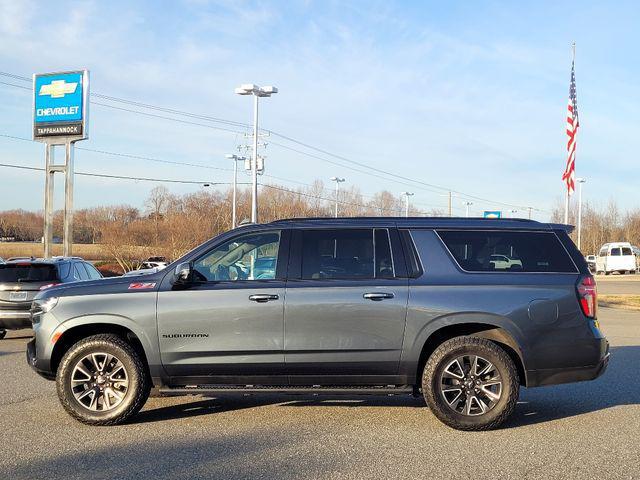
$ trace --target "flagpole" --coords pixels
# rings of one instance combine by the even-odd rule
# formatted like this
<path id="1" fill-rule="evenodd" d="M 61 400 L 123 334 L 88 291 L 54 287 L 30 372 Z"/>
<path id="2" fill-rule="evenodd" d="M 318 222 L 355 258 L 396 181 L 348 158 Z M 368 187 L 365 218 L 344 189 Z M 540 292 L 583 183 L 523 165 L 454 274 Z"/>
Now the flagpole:
<path id="1" fill-rule="evenodd" d="M 569 186 L 567 183 L 567 187 L 565 195 L 565 208 L 564 223 L 568 225 L 569 223 L 569 203 L 570 199 L 569 190 Z M 572 65 L 576 64 L 575 63 L 575 58 L 576 44 L 574 41 L 572 44 Z M 575 151 L 574 153 L 574 165 L 575 163 Z"/>

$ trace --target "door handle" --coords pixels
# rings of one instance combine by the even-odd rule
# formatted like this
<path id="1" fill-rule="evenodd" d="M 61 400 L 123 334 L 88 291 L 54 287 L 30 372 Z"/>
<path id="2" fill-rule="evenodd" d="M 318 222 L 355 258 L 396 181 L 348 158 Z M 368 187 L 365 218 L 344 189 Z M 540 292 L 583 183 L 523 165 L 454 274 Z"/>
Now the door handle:
<path id="1" fill-rule="evenodd" d="M 263 303 L 267 302 L 271 300 L 277 300 L 279 299 L 279 295 L 275 294 L 253 294 L 249 296 L 249 300 L 254 301 L 259 303 Z"/>
<path id="2" fill-rule="evenodd" d="M 394 298 L 394 294 L 392 293 L 374 292 L 370 293 L 365 293 L 363 294 L 363 298 L 368 299 L 374 301 L 381 301 L 381 300 Z"/>

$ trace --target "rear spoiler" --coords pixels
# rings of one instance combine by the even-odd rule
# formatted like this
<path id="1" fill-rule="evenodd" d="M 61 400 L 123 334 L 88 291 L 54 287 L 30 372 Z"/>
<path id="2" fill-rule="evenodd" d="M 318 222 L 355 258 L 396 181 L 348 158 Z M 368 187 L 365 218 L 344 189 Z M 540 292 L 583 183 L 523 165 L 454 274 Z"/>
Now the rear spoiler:
<path id="1" fill-rule="evenodd" d="M 575 226 L 574 225 L 555 223 L 549 223 L 550 228 L 554 230 L 560 230 L 564 231 L 568 234 L 570 234 L 575 230 Z"/>

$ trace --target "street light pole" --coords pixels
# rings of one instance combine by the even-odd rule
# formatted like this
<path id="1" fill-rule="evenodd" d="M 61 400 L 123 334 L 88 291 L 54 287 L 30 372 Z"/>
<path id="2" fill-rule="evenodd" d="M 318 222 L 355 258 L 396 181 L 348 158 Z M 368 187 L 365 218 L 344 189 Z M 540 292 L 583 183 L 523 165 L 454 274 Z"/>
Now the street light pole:
<path id="1" fill-rule="evenodd" d="M 237 224 L 237 213 L 236 215 L 237 207 L 237 172 L 238 168 L 237 165 L 239 161 L 244 161 L 245 157 L 232 154 L 226 154 L 225 157 L 234 161 L 233 189 L 232 200 L 232 224 L 231 229 L 235 228 Z"/>
<path id="2" fill-rule="evenodd" d="M 405 217 L 408 217 L 409 215 L 409 197 L 414 195 L 414 193 L 408 192 L 404 191 L 406 192 L 402 192 L 402 194 L 405 198 Z"/>
<path id="3" fill-rule="evenodd" d="M 339 217 L 338 216 L 339 186 L 340 183 L 345 182 L 345 178 L 341 178 L 336 176 L 330 178 L 330 180 L 335 182 L 336 183 L 335 194 L 335 218 Z"/>
<path id="4" fill-rule="evenodd" d="M 468 219 L 470 212 L 470 206 L 473 205 L 473 202 L 467 201 L 463 203 L 465 205 L 466 209 L 466 216 Z"/>
<path id="5" fill-rule="evenodd" d="M 252 171 L 252 195 L 251 218 L 251 223 L 257 223 L 258 219 L 258 193 L 257 182 L 258 156 L 258 101 L 259 97 L 269 97 L 273 94 L 278 93 L 278 88 L 271 86 L 260 87 L 254 84 L 244 84 L 235 89 L 235 93 L 241 95 L 254 95 L 254 114 L 253 137 L 253 154 L 251 163 Z"/>
<path id="6" fill-rule="evenodd" d="M 587 180 L 583 178 L 578 178 L 575 180 L 579 183 L 578 200 L 578 208 L 577 231 L 578 229 L 577 236 L 577 245 L 579 251 L 581 247 L 581 239 L 582 217 L 582 186 Z"/>

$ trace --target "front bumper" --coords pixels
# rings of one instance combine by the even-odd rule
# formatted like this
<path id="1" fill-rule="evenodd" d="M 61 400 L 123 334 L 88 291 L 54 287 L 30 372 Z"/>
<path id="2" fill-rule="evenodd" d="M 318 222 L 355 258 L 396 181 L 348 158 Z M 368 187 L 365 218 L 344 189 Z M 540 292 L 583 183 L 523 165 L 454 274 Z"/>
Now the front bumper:
<path id="1" fill-rule="evenodd" d="M 56 376 L 52 372 L 39 368 L 36 354 L 36 341 L 34 337 L 27 345 L 26 352 L 26 356 L 27 362 L 32 369 L 37 373 L 43 377 L 49 380 L 54 380 Z"/>
<path id="2" fill-rule="evenodd" d="M 31 318 L 29 310 L 0 310 L 0 328 L 5 329 L 14 329 L 31 328 Z"/>

